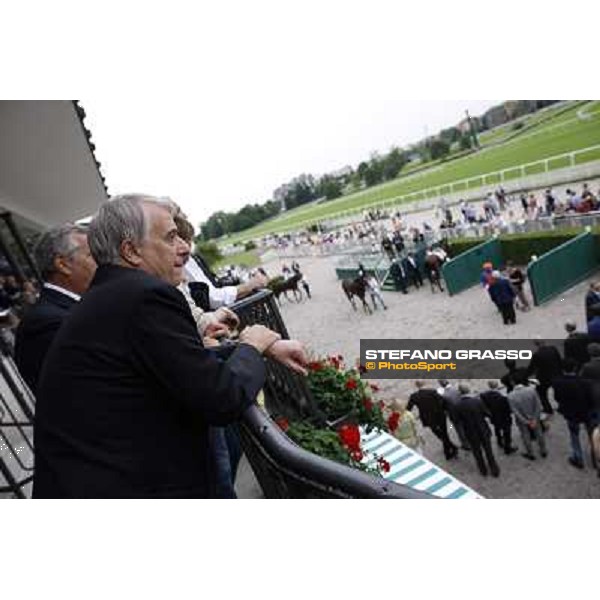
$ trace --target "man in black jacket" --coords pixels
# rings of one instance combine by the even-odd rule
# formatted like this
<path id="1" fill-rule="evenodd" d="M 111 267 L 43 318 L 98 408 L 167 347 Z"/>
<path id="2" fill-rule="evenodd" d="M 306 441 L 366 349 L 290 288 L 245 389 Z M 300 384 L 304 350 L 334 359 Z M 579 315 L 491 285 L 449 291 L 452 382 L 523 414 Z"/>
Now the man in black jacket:
<path id="1" fill-rule="evenodd" d="M 471 394 L 469 386 L 465 384 L 459 384 L 459 391 L 461 394 L 461 402 L 458 409 L 458 416 L 461 421 L 465 435 L 468 440 L 480 472 L 483 476 L 487 476 L 488 472 L 494 477 L 498 477 L 501 472 L 494 456 L 491 444 L 491 432 L 486 420 L 487 412 L 486 408 L 482 400 L 479 396 Z"/>
<path id="2" fill-rule="evenodd" d="M 587 349 L 588 344 L 592 341 L 589 334 L 577 331 L 577 325 L 573 322 L 567 322 L 565 325 L 565 329 L 567 333 L 567 337 L 564 342 L 564 357 L 567 358 L 573 359 L 577 365 L 577 370 L 579 370 L 583 365 L 589 361 L 589 355 Z"/>
<path id="3" fill-rule="evenodd" d="M 446 459 L 453 459 L 458 453 L 458 449 L 451 441 L 448 435 L 446 416 L 443 398 L 433 389 L 426 389 L 422 381 L 415 381 L 417 391 L 410 396 L 407 408 L 410 411 L 414 406 L 418 407 L 420 419 L 424 427 L 429 427 L 432 431 L 442 442 Z"/>
<path id="4" fill-rule="evenodd" d="M 199 498 L 210 495 L 209 475 L 208 426 L 232 423 L 252 404 L 266 377 L 262 354 L 273 356 L 302 373 L 306 357 L 298 342 L 280 340 L 277 334 L 258 324 L 242 331 L 238 347 L 222 356 L 204 348 L 185 298 L 175 287 L 182 280 L 184 246 L 171 215 L 171 205 L 147 196 L 123 196 L 104 203 L 90 226 L 88 240 L 98 268 L 89 290 L 62 326 L 46 358 L 38 388 L 34 434 L 35 449 L 34 498 L 125 498 L 176 497 Z"/>
<path id="5" fill-rule="evenodd" d="M 37 389 L 38 380 L 46 354 L 57 332 L 70 311 L 77 303 L 82 295 L 87 289 L 97 267 L 89 251 L 86 228 L 75 224 L 67 224 L 50 230 L 41 237 L 34 250 L 36 262 L 44 280 L 44 284 L 37 303 L 27 311 L 16 332 L 15 351 L 15 362 L 22 376 L 35 395 Z"/>
<path id="6" fill-rule="evenodd" d="M 480 393 L 480 396 L 489 414 L 491 422 L 494 428 L 498 444 L 504 450 L 505 454 L 511 454 L 518 449 L 512 446 L 511 438 L 512 420 L 512 416 L 510 407 L 507 397 L 498 390 L 498 383 L 492 379 L 488 384 L 489 389 Z"/>
<path id="7" fill-rule="evenodd" d="M 558 410 L 566 420 L 570 435 L 571 451 L 569 463 L 580 470 L 584 468 L 583 453 L 579 436 L 580 425 L 584 425 L 587 431 L 591 434 L 591 414 L 592 406 L 590 382 L 577 376 L 577 363 L 573 360 L 568 358 L 563 362 L 564 374 L 552 380 L 555 398 L 558 404 Z"/>
<path id="8" fill-rule="evenodd" d="M 536 387 L 544 412 L 552 415 L 554 411 L 548 398 L 548 391 L 551 385 L 551 381 L 562 373 L 562 360 L 559 352 L 554 346 L 548 345 L 541 339 L 536 339 L 534 343 L 538 348 L 533 354 L 532 358 L 528 367 L 528 374 L 535 376 L 539 383 Z"/>

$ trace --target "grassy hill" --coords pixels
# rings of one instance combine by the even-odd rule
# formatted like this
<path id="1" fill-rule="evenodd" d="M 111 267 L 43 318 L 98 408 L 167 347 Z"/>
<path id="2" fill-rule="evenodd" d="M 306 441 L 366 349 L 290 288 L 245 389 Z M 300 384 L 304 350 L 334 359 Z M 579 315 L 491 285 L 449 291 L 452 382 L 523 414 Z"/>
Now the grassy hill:
<path id="1" fill-rule="evenodd" d="M 600 101 L 574 102 L 568 106 L 533 114 L 527 119 L 522 119 L 524 127 L 516 131 L 511 123 L 495 129 L 486 138 L 482 135 L 483 149 L 466 156 L 434 165 L 430 168 L 411 175 L 403 175 L 392 181 L 326 203 L 305 205 L 289 211 L 246 231 L 221 239 L 220 243 L 233 243 L 262 236 L 276 232 L 280 233 L 300 228 L 318 220 L 327 219 L 340 212 L 350 210 L 360 210 L 372 205 L 424 190 L 480 175 L 510 168 L 600 144 Z M 578 162 L 600 159 L 600 149 L 583 155 Z M 549 162 L 550 169 L 568 166 L 567 158 Z M 530 174 L 541 171 L 542 167 L 531 166 L 525 173 Z M 506 173 L 506 178 L 519 176 L 517 169 Z M 433 191 L 427 196 L 434 197 L 438 194 Z M 487 184 L 494 183 L 494 178 L 489 178 Z M 463 184 L 454 190 L 466 189 Z M 580 118 L 580 112 L 585 113 L 585 118 Z M 441 192 L 449 193 L 449 189 Z"/>

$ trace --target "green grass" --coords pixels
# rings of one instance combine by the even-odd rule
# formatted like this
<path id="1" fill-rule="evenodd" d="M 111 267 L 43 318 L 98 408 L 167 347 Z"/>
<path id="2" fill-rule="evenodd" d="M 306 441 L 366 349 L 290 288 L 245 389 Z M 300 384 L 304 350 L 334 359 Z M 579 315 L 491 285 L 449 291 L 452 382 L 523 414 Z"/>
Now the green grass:
<path id="1" fill-rule="evenodd" d="M 220 239 L 220 243 L 229 243 L 263 236 L 269 233 L 289 231 L 300 228 L 318 220 L 326 219 L 342 211 L 356 211 L 378 203 L 386 202 L 391 206 L 399 196 L 413 195 L 407 201 L 438 197 L 438 192 L 434 189 L 425 195 L 424 190 L 489 173 L 544 159 L 556 155 L 600 144 L 600 101 L 585 103 L 585 112 L 594 113 L 590 119 L 582 121 L 576 117 L 581 105 L 576 104 L 569 110 L 544 120 L 536 126 L 515 132 L 519 134 L 509 141 L 467 156 L 438 165 L 434 168 L 408 176 L 319 205 L 309 204 L 287 212 L 244 232 Z M 594 160 L 600 157 L 600 151 L 594 151 L 578 158 L 577 163 Z M 473 189 L 484 184 L 480 176 L 476 181 L 461 185 L 461 189 Z M 533 165 L 526 168 L 526 176 L 543 170 L 542 165 Z M 520 170 L 513 169 L 505 174 L 507 178 L 520 176 Z M 499 176 L 486 178 L 486 184 L 500 182 Z M 551 169 L 566 165 L 558 160 L 550 163 Z M 449 186 L 443 193 L 449 193 Z"/>
<path id="2" fill-rule="evenodd" d="M 213 270 L 216 270 L 229 265 L 242 266 L 252 268 L 261 264 L 257 251 L 246 251 L 226 256 L 225 256 L 220 259 L 212 266 Z"/>

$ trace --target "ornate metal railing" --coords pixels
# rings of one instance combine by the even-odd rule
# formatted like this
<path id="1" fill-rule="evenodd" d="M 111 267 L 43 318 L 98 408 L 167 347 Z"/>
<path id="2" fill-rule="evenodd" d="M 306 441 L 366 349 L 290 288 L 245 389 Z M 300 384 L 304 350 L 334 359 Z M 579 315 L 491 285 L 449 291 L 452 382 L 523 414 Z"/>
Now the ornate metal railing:
<path id="1" fill-rule="evenodd" d="M 33 435 L 34 397 L 21 377 L 11 357 L 5 351 L 4 347 L 0 353 L 0 497 L 7 497 L 26 498 L 31 496 L 31 490 L 33 475 Z"/>
<path id="2" fill-rule="evenodd" d="M 244 414 L 240 428 L 242 444 L 252 468 L 267 498 L 396 498 L 401 499 L 432 498 L 428 495 L 320 457 L 306 451 L 295 444 L 284 434 L 269 415 L 291 418 L 303 417 L 315 421 L 325 420 L 320 415 L 304 378 L 270 360 L 266 359 L 267 378 L 264 390 L 266 412 L 257 406 L 250 407 Z M 262 291 L 232 307 L 239 317 L 242 325 L 262 324 L 280 333 L 283 338 L 290 338 L 273 296 L 270 291 Z"/>

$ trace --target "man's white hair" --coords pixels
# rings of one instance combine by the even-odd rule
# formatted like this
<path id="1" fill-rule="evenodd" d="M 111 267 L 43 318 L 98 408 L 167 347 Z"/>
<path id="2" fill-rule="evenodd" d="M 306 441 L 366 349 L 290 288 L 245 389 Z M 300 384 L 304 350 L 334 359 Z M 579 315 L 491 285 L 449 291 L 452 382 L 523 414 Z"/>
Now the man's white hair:
<path id="1" fill-rule="evenodd" d="M 115 197 L 101 206 L 97 214 L 90 224 L 88 232 L 88 242 L 91 253 L 98 266 L 120 264 L 121 256 L 120 251 L 122 243 L 127 240 L 139 245 L 148 235 L 148 226 L 143 208 L 143 204 L 153 204 L 158 205 L 173 214 L 175 209 L 171 200 L 165 197 L 158 197 L 142 194 L 129 194 Z"/>

